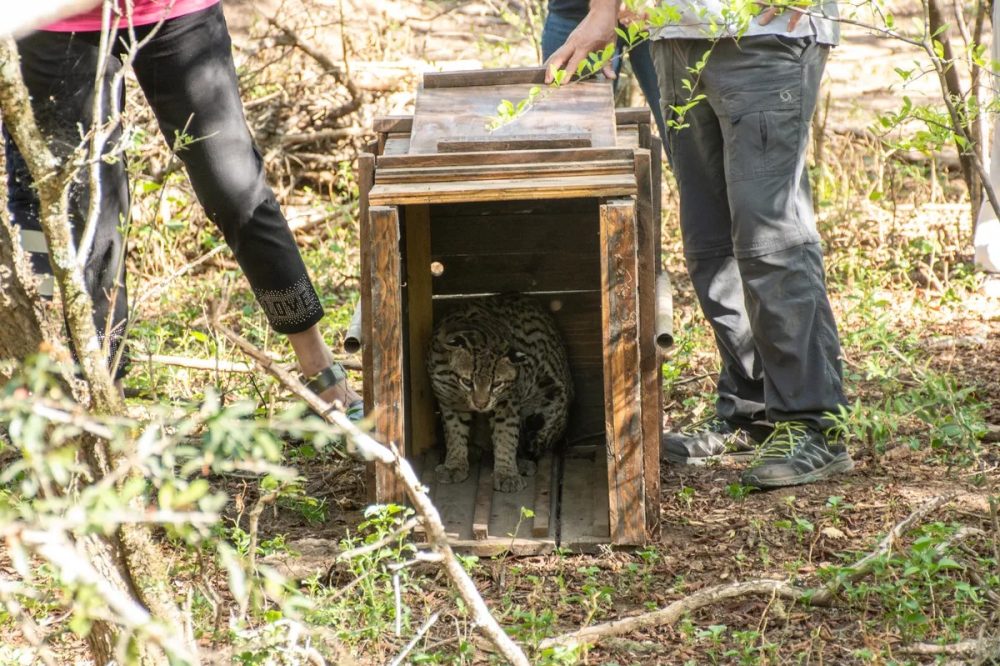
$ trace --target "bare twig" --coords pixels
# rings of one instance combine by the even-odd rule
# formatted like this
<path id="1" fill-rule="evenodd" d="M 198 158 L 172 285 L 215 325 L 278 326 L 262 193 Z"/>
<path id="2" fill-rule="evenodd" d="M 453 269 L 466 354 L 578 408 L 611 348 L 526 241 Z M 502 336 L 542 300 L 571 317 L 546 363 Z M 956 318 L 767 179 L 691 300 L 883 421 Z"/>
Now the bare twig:
<path id="1" fill-rule="evenodd" d="M 846 582 L 851 582 L 859 579 L 868 573 L 880 558 L 888 554 L 898 540 L 906 531 L 929 515 L 950 502 L 956 497 L 957 493 L 951 493 L 945 495 L 937 496 L 919 507 L 903 520 L 895 525 L 885 537 L 880 541 L 875 550 L 864 557 L 832 580 L 818 592 L 810 598 L 810 603 L 814 605 L 823 605 L 829 602 L 839 591 Z"/>
<path id="2" fill-rule="evenodd" d="M 318 62 L 328 74 L 345 87 L 350 97 L 349 101 L 332 110 L 328 115 L 329 118 L 338 118 L 353 113 L 360 107 L 362 100 L 361 93 L 346 68 L 341 68 L 327 55 L 317 50 L 302 40 L 297 33 L 270 15 L 267 19 L 271 25 L 280 30 L 288 41 Z"/>
<path id="3" fill-rule="evenodd" d="M 258 538 L 259 519 L 266 505 L 272 504 L 276 501 L 280 492 L 276 490 L 260 496 L 252 508 L 248 518 L 248 534 L 249 538 L 248 553 L 248 570 L 253 573 L 256 569 L 256 550 Z"/>
<path id="4" fill-rule="evenodd" d="M 516 666 L 529 666 L 529 661 L 519 646 L 510 638 L 492 615 L 475 586 L 449 545 L 445 529 L 438 512 L 430 500 L 408 461 L 399 454 L 394 444 L 383 445 L 361 430 L 340 410 L 334 408 L 305 387 L 294 375 L 283 369 L 256 347 L 216 320 L 215 326 L 235 345 L 256 361 L 259 366 L 283 383 L 291 392 L 343 432 L 348 439 L 348 448 L 367 460 L 375 460 L 393 469 L 403 486 L 410 500 L 424 524 L 429 543 L 434 551 L 443 557 L 442 565 L 463 600 L 471 610 L 475 621 L 484 635 L 503 657 Z"/>
<path id="5" fill-rule="evenodd" d="M 576 631 L 543 640 L 539 645 L 541 650 L 558 646 L 571 647 L 594 642 L 601 639 L 628 634 L 642 629 L 672 624 L 686 614 L 723 600 L 740 597 L 769 595 L 795 600 L 802 599 L 804 591 L 784 581 L 762 579 L 715 586 L 694 593 L 655 611 L 582 628 Z"/>
<path id="6" fill-rule="evenodd" d="M 957 655 L 980 654 L 985 657 L 994 656 L 1000 656 L 1000 638 L 985 638 L 983 639 L 970 639 L 948 644 L 917 643 L 896 648 L 898 652 L 906 654 L 923 655 Z"/>
<path id="7" fill-rule="evenodd" d="M 434 612 L 428 619 L 418 630 L 412 639 L 403 649 L 389 664 L 389 666 L 399 666 L 404 663 L 406 657 L 429 630 L 435 624 L 439 617 L 440 612 Z"/>

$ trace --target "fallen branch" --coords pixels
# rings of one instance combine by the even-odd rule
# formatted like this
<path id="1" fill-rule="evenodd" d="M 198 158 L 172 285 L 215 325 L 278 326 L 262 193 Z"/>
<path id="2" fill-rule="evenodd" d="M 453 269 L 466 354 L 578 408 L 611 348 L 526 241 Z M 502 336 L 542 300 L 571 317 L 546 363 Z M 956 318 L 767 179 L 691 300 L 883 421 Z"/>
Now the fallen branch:
<path id="1" fill-rule="evenodd" d="M 247 363 L 217 359 L 206 359 L 194 357 L 187 357 L 170 355 L 144 354 L 137 358 L 158 364 L 199 370 L 214 371 L 230 373 L 255 373 L 256 367 Z M 358 371 L 362 370 L 360 362 L 344 359 L 337 360 L 347 369 Z"/>
<path id="2" fill-rule="evenodd" d="M 428 497 L 408 461 L 399 454 L 394 444 L 383 445 L 361 430 L 340 410 L 336 409 L 304 386 L 297 377 L 277 364 L 262 351 L 222 324 L 216 319 L 214 326 L 236 346 L 253 359 L 261 369 L 271 374 L 295 395 L 342 432 L 347 438 L 349 451 L 367 460 L 375 460 L 392 468 L 402 484 L 410 500 L 424 524 L 428 541 L 434 551 L 443 557 L 442 565 L 464 602 L 472 611 L 475 623 L 500 654 L 515 666 L 529 666 L 529 662 L 520 647 L 510 638 L 492 615 L 472 581 L 450 547 L 440 515 Z"/>
<path id="3" fill-rule="evenodd" d="M 898 647 L 896 651 L 904 654 L 923 655 L 927 656 L 934 655 L 956 655 L 979 654 L 986 658 L 1000 656 L 1000 638 L 987 638 L 985 639 L 970 639 L 948 644 L 919 643 Z"/>
<path id="4" fill-rule="evenodd" d="M 919 507 L 903 520 L 895 525 L 885 537 L 880 541 L 875 550 L 870 553 L 850 567 L 848 567 L 810 598 L 810 604 L 815 605 L 825 605 L 838 593 L 845 583 L 855 581 L 866 575 L 873 567 L 877 561 L 888 554 L 901 536 L 914 525 L 955 498 L 958 493 L 950 493 L 945 495 L 937 496 Z"/>
<path id="5" fill-rule="evenodd" d="M 785 581 L 773 580 L 755 580 L 715 586 L 693 593 L 658 610 L 587 627 L 543 640 L 538 647 L 544 649 L 559 646 L 570 647 L 595 643 L 601 639 L 628 634 L 643 629 L 673 624 L 686 614 L 727 599 L 747 596 L 766 595 L 799 601 L 814 606 L 826 605 L 846 582 L 856 580 L 868 573 L 878 559 L 887 554 L 896 542 L 909 528 L 953 499 L 957 493 L 934 498 L 917 509 L 890 530 L 889 534 L 881 540 L 875 550 L 844 571 L 827 585 L 817 590 L 797 587 Z"/>
<path id="6" fill-rule="evenodd" d="M 804 594 L 802 590 L 783 581 L 775 580 L 752 580 L 738 583 L 715 586 L 696 592 L 672 603 L 661 609 L 639 615 L 590 626 L 579 630 L 543 640 L 539 645 L 540 650 L 559 646 L 573 647 L 585 644 L 592 644 L 601 639 L 629 634 L 638 630 L 672 624 L 686 614 L 726 599 L 748 596 L 767 595 L 796 600 L 802 599 Z"/>

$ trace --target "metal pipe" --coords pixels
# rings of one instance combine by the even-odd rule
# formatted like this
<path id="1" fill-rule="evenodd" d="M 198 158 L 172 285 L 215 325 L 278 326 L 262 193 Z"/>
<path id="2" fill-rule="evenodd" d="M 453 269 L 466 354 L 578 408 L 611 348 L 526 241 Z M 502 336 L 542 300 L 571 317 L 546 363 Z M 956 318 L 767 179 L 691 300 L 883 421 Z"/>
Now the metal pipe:
<path id="1" fill-rule="evenodd" d="M 674 344 L 673 329 L 673 315 L 672 286 L 668 275 L 665 271 L 657 275 L 655 286 L 656 311 L 655 320 L 655 343 L 662 350 L 666 350 Z"/>
<path id="2" fill-rule="evenodd" d="M 360 299 L 356 304 L 351 320 L 347 329 L 343 344 L 344 351 L 348 354 L 355 354 L 362 350 L 362 307 Z"/>

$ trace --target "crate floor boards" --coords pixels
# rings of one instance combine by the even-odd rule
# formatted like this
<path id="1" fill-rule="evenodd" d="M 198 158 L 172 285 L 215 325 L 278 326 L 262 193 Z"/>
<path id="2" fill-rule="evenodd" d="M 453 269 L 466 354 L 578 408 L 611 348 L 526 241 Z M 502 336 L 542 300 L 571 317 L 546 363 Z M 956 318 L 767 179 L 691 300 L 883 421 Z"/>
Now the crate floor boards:
<path id="1" fill-rule="evenodd" d="M 440 514 L 451 544 L 457 551 L 482 556 L 492 556 L 506 552 L 521 556 L 549 553 L 559 546 L 578 552 L 594 551 L 599 544 L 609 543 L 608 506 L 607 492 L 594 492 L 607 486 L 607 466 L 605 448 L 592 446 L 571 448 L 554 456 L 550 455 L 541 460 L 525 488 L 515 493 L 493 491 L 492 463 L 472 461 L 469 478 L 458 484 L 437 483 L 433 470 L 441 459 L 439 448 L 429 451 L 421 460 L 420 476 Z M 418 540 L 424 539 L 418 529 Z M 531 510 L 528 516 L 521 509 Z"/>

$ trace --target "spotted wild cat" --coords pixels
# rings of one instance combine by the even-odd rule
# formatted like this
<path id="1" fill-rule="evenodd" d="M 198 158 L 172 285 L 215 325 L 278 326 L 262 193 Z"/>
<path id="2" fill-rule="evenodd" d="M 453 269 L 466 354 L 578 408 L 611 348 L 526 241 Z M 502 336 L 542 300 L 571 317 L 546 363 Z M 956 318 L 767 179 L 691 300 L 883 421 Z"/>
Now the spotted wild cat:
<path id="1" fill-rule="evenodd" d="M 435 469 L 439 482 L 457 483 L 466 479 L 469 473 L 468 450 L 471 422 L 476 412 L 489 415 L 494 459 L 494 489 L 505 492 L 517 492 L 528 484 L 521 472 L 530 474 L 534 468 L 532 461 L 541 458 L 562 435 L 565 429 L 573 390 L 565 349 L 552 317 L 537 302 L 525 296 L 513 294 L 471 299 L 442 318 L 433 332 L 428 362 L 431 383 L 441 411 L 446 445 L 446 460 Z M 528 460 L 516 458 L 519 449 Z"/>

